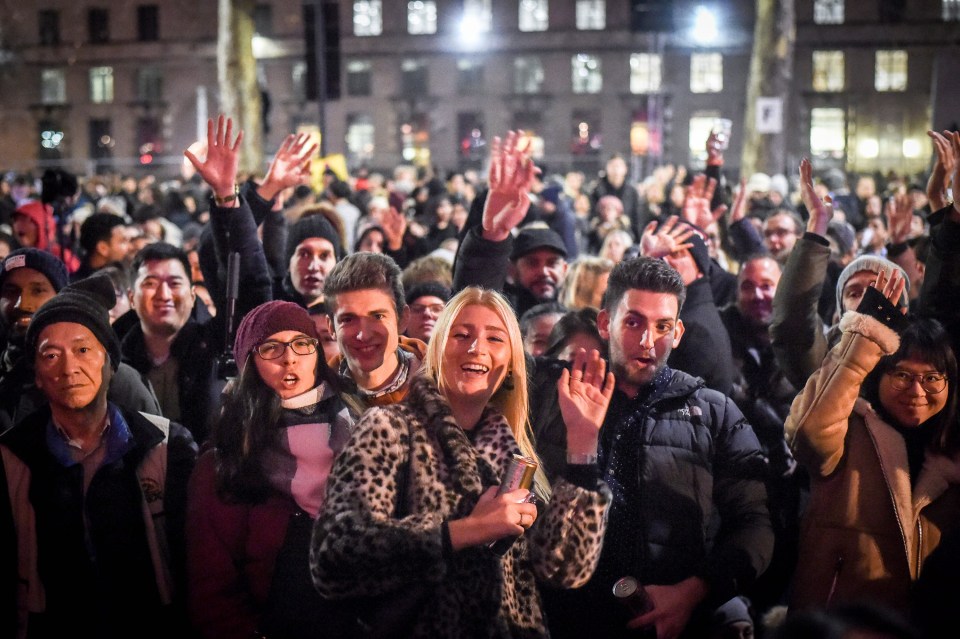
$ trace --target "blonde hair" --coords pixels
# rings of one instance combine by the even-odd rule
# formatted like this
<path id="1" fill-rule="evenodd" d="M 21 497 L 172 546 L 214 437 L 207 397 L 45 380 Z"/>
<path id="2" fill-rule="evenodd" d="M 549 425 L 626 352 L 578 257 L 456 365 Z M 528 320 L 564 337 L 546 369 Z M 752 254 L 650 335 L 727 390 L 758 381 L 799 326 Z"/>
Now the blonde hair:
<path id="1" fill-rule="evenodd" d="M 566 276 L 563 288 L 561 303 L 570 310 L 579 310 L 588 306 L 598 308 L 598 306 L 592 304 L 592 299 L 595 294 L 600 276 L 611 272 L 615 266 L 612 260 L 603 257 L 583 256 L 573 263 Z"/>
<path id="2" fill-rule="evenodd" d="M 498 292 L 477 287 L 467 287 L 452 298 L 438 317 L 432 337 L 428 345 L 424 361 L 424 374 L 436 384 L 441 393 L 445 395 L 443 354 L 454 322 L 466 307 L 476 305 L 482 306 L 494 312 L 503 323 L 507 331 L 510 353 L 508 380 L 512 377 L 512 383 L 503 382 L 490 399 L 490 403 L 499 409 L 507 421 L 522 454 L 538 461 L 536 480 L 537 494 L 544 499 L 549 498 L 550 488 L 534 446 L 529 423 L 529 402 L 527 382 L 526 360 L 519 325 L 512 307 Z"/>

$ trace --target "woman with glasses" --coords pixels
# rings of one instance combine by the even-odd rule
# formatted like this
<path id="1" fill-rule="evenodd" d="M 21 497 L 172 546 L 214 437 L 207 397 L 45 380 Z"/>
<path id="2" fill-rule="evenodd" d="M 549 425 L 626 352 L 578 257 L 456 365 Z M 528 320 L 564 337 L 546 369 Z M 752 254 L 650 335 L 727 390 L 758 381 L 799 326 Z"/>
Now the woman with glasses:
<path id="1" fill-rule="evenodd" d="M 271 301 L 246 314 L 237 331 L 234 348 L 239 374 L 227 396 L 211 437 L 212 448 L 202 456 L 191 479 L 188 510 L 188 601 L 193 624 L 203 637 L 253 637 L 258 633 L 272 637 L 292 637 L 311 632 L 311 614 L 319 614 L 323 604 L 313 587 L 308 573 L 308 547 L 313 522 L 323 508 L 326 482 L 334 461 L 346 442 L 353 423 L 337 392 L 336 381 L 319 350 L 315 325 L 306 310 L 291 302 Z"/>
<path id="2" fill-rule="evenodd" d="M 802 521 L 799 558 L 794 577 L 791 611 L 866 601 L 906 613 L 910 605 L 910 592 L 928 556 L 946 534 L 960 525 L 960 434 L 957 423 L 957 363 L 948 334 L 936 320 L 904 317 L 894 306 L 905 288 L 901 273 L 895 272 L 888 278 L 882 271 L 867 291 L 856 312 L 847 312 L 840 321 L 841 337 L 793 403 L 785 428 L 797 459 L 809 470 L 812 496 Z"/>

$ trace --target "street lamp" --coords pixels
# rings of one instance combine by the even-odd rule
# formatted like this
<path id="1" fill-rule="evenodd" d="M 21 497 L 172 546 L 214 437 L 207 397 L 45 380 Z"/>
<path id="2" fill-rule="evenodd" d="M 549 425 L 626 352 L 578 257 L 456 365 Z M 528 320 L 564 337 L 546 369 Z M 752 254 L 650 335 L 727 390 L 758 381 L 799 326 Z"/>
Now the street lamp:
<path id="1" fill-rule="evenodd" d="M 713 43 L 717 40 L 719 33 L 716 13 L 709 8 L 701 5 L 696 8 L 694 14 L 694 22 L 691 31 L 691 36 L 694 41 L 702 45 L 708 45 Z"/>

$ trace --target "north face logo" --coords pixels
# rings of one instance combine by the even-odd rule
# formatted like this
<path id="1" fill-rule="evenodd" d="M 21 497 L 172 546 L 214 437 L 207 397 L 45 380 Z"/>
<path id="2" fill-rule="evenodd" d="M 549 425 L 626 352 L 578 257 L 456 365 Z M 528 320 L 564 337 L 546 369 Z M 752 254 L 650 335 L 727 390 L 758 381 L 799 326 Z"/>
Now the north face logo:
<path id="1" fill-rule="evenodd" d="M 155 479 L 144 478 L 140 480 L 142 492 L 147 503 L 152 503 L 163 499 L 163 493 L 161 485 Z"/>

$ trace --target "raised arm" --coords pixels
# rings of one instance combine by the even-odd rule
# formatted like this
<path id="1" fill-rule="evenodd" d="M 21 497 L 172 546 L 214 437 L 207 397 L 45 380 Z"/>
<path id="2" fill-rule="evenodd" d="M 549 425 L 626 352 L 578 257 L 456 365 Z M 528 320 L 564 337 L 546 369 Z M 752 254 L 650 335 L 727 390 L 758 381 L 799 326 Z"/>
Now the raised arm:
<path id="1" fill-rule="evenodd" d="M 951 132 L 945 131 L 941 134 L 931 130 L 926 133 L 933 142 L 937 157 L 928 180 L 926 191 L 932 210 L 936 211 L 948 205 L 947 190 L 953 175 L 957 162 L 957 155 L 954 150 L 953 144 L 949 138 Z M 953 185 L 958 184 L 953 178 Z"/>

